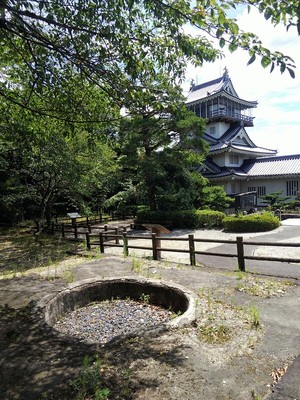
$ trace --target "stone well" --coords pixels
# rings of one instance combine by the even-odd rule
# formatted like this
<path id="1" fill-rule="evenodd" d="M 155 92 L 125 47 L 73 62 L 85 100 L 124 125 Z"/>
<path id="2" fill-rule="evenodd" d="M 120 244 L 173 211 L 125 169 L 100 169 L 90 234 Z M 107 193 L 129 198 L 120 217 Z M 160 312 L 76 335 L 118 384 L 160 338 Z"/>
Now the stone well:
<path id="1" fill-rule="evenodd" d="M 195 318 L 195 295 L 179 285 L 165 282 L 158 280 L 126 278 L 106 278 L 104 279 L 91 279 L 78 282 L 70 285 L 68 289 L 63 290 L 54 296 L 49 296 L 41 300 L 38 305 L 43 312 L 45 321 L 48 325 L 53 326 L 59 318 L 63 317 L 66 313 L 73 310 L 87 305 L 93 302 L 99 302 L 118 298 L 123 299 L 129 298 L 138 300 L 145 296 L 149 299 L 149 303 L 158 306 L 168 309 L 179 315 L 165 324 L 166 327 L 180 327 L 191 323 Z"/>

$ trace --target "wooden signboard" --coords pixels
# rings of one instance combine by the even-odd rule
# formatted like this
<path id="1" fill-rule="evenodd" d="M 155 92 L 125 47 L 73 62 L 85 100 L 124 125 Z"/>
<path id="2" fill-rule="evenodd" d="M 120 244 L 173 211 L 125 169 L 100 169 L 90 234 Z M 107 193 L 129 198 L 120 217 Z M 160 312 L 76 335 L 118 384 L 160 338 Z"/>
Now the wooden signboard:
<path id="1" fill-rule="evenodd" d="M 143 224 L 142 226 L 144 227 L 151 232 L 156 234 L 156 246 L 159 248 L 161 248 L 161 241 L 159 238 L 162 232 L 163 233 L 172 233 L 168 229 L 161 225 L 157 224 Z M 157 256 L 158 260 L 161 259 L 161 251 L 159 250 L 157 250 Z"/>

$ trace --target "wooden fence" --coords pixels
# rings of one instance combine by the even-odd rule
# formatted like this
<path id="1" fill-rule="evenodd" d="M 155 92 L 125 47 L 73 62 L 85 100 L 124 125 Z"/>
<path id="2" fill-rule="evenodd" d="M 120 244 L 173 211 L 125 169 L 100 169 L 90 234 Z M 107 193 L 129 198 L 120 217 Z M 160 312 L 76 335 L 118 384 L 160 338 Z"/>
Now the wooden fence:
<path id="1" fill-rule="evenodd" d="M 71 218 L 65 218 L 57 219 L 53 221 L 48 225 L 44 223 L 36 222 L 36 232 L 42 232 L 51 233 L 52 235 L 59 234 L 65 238 L 73 238 L 78 239 L 82 233 L 88 232 L 91 233 L 94 231 L 113 229 L 116 235 L 119 231 L 114 228 L 109 227 L 108 223 L 115 220 L 109 216 L 96 215 L 88 218 L 88 216 L 77 219 L 70 222 Z M 133 217 L 128 217 L 129 221 Z M 125 226 L 129 226 L 128 224 Z M 96 225 L 101 224 L 103 225 Z"/>
<path id="2" fill-rule="evenodd" d="M 248 241 L 239 236 L 234 240 L 210 239 L 203 239 L 195 238 L 192 233 L 185 238 L 179 238 L 166 236 L 162 237 L 154 233 L 142 235 L 128 235 L 127 230 L 130 226 L 130 224 L 119 226 L 103 225 L 93 226 L 90 224 L 60 224 L 52 223 L 48 231 L 54 235 L 58 233 L 64 238 L 82 241 L 85 241 L 87 250 L 91 250 L 93 246 L 99 248 L 100 253 L 104 253 L 107 247 L 115 247 L 122 248 L 123 255 L 128 257 L 130 249 L 146 250 L 151 251 L 153 260 L 160 260 L 162 252 L 168 252 L 189 254 L 190 265 L 196 266 L 196 256 L 199 255 L 223 257 L 237 258 L 238 266 L 239 270 L 245 271 L 245 260 L 273 261 L 277 262 L 296 263 L 300 263 L 300 259 L 292 258 L 255 256 L 245 254 L 245 246 L 252 246 L 285 247 L 296 248 L 300 248 L 300 243 L 287 243 L 262 242 Z M 222 245 L 228 245 L 229 244 L 234 246 L 235 251 L 223 253 L 210 251 L 204 251 L 196 250 L 196 243 L 216 243 Z M 187 242 L 186 249 L 176 247 L 176 242 Z M 148 241 L 148 245 L 143 246 L 134 244 L 136 240 Z M 174 247 L 163 247 L 164 241 L 173 242 Z"/>
<path id="3" fill-rule="evenodd" d="M 98 246 L 101 253 L 105 253 L 105 247 L 122 247 L 124 256 L 128 256 L 130 249 L 150 250 L 154 260 L 160 260 L 162 252 L 173 252 L 189 254 L 190 265 L 196 266 L 196 256 L 199 255 L 225 257 L 237 258 L 239 270 L 245 272 L 245 260 L 252 260 L 300 263 L 300 259 L 276 257 L 265 257 L 261 256 L 245 255 L 245 246 L 264 246 L 300 248 L 300 243 L 283 243 L 244 241 L 242 237 L 236 237 L 236 240 L 204 239 L 195 238 L 191 233 L 187 238 L 164 237 L 158 236 L 154 233 L 146 236 L 138 236 L 128 235 L 125 230 L 122 235 L 113 234 L 109 232 L 100 232 L 95 240 L 95 235 L 86 234 L 86 241 L 87 249 L 91 250 L 92 246 Z M 206 243 L 230 244 L 235 246 L 235 252 L 229 253 L 223 253 L 208 251 L 202 251 L 196 250 L 196 243 Z M 188 249 L 180 249 L 175 246 L 172 248 L 163 247 L 163 241 L 179 242 L 187 242 Z M 145 246 L 130 244 L 128 243 L 138 239 L 143 240 L 147 240 L 151 239 L 151 246 Z"/>

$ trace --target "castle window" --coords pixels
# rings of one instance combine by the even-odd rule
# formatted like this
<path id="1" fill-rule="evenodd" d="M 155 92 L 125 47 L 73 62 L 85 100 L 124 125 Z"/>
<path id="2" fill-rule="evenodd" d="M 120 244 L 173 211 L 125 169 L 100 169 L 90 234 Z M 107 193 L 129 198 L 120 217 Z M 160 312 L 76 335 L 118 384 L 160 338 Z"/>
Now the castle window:
<path id="1" fill-rule="evenodd" d="M 231 193 L 232 194 L 236 193 L 236 183 L 231 183 L 230 187 Z"/>
<path id="2" fill-rule="evenodd" d="M 215 127 L 210 127 L 209 130 L 210 135 L 215 135 L 216 133 L 216 127 L 214 126 Z"/>
<path id="3" fill-rule="evenodd" d="M 264 186 L 258 186 L 257 189 L 257 194 L 260 198 L 260 196 L 265 196 L 266 194 L 266 187 Z"/>
<path id="4" fill-rule="evenodd" d="M 256 187 L 248 187 L 247 191 L 249 192 L 253 192 L 256 191 Z"/>
<path id="5" fill-rule="evenodd" d="M 234 154 L 230 154 L 229 159 L 229 163 L 233 165 L 238 165 L 239 163 L 239 159 L 238 155 Z"/>
<path id="6" fill-rule="evenodd" d="M 287 196 L 296 196 L 298 191 L 299 191 L 299 181 L 297 180 L 286 181 L 287 189 Z"/>

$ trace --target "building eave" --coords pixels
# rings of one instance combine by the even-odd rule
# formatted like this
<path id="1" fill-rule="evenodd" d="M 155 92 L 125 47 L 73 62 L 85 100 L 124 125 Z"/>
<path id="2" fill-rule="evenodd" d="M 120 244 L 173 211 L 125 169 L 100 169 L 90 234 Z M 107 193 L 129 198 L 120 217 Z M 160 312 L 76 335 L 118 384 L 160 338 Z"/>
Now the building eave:
<path id="1" fill-rule="evenodd" d="M 244 148 L 241 146 L 237 146 L 230 144 L 224 144 L 224 147 L 215 150 L 210 148 L 209 153 L 210 155 L 214 155 L 229 152 L 237 154 L 253 155 L 251 156 L 255 157 L 263 157 L 275 155 L 277 154 L 277 150 L 266 149 L 258 147 L 254 148 Z"/>
<path id="2" fill-rule="evenodd" d="M 188 98 L 185 104 L 189 106 L 195 105 L 199 103 L 209 102 L 219 97 L 224 97 L 234 102 L 238 103 L 242 105 L 246 108 L 256 108 L 259 102 L 255 101 L 251 101 L 245 100 L 230 94 L 223 89 L 221 89 L 221 90 L 207 96 L 196 99 L 189 101 Z"/>

